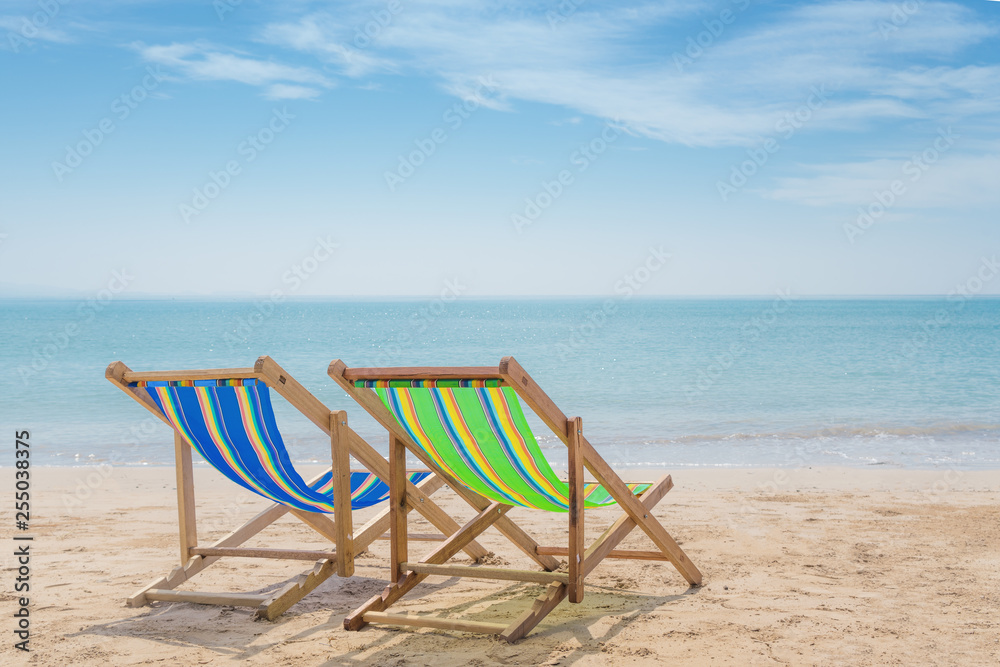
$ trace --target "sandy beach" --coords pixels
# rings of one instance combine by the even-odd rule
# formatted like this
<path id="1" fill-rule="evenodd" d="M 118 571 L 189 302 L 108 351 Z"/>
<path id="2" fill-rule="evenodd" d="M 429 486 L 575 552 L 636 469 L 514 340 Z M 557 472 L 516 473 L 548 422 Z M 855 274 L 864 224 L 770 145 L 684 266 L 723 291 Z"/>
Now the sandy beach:
<path id="1" fill-rule="evenodd" d="M 514 645 L 479 635 L 370 626 L 359 632 L 343 631 L 342 617 L 385 586 L 388 542 L 379 542 L 357 558 L 355 578 L 332 578 L 275 622 L 253 622 L 250 609 L 158 602 L 138 610 L 124 606 L 126 596 L 178 564 L 173 470 L 169 468 L 41 468 L 33 470 L 31 653 L 14 652 L 10 632 L 4 632 L 3 663 L 42 665 L 230 664 L 237 661 L 265 665 L 603 665 L 607 664 L 994 665 L 1000 661 L 1000 476 L 997 472 L 923 471 L 836 468 L 672 471 L 676 486 L 654 512 L 705 574 L 705 586 L 692 590 L 668 563 L 606 560 L 589 579 L 583 604 L 564 603 L 525 639 Z M 511 620 L 541 590 L 537 585 L 431 577 L 394 609 L 494 621 Z M 268 503 L 244 493 L 203 465 L 195 469 L 200 541 L 206 543 L 239 525 Z M 304 562 L 224 559 L 193 580 L 201 591 L 269 591 L 309 568 Z M 323 548 L 323 541 L 293 518 L 287 516 L 251 543 L 264 547 Z M 564 516 L 516 509 L 510 515 L 544 545 L 566 545 Z M 495 564 L 527 568 L 532 564 L 492 529 L 480 541 L 496 553 Z M 444 487 L 434 497 L 457 518 L 471 518 L 471 509 Z M 588 542 L 618 515 L 614 508 L 587 513 Z M 622 548 L 651 548 L 637 530 Z M 12 549 L 5 549 L 4 577 L 14 578 Z M 412 531 L 432 532 L 421 520 L 411 517 Z M 626 477 L 647 480 L 655 475 L 643 469 Z M 413 543 L 412 550 L 422 554 L 432 543 Z M 5 609 L 15 600 L 5 584 Z M 376 510 L 357 513 L 360 521 Z"/>

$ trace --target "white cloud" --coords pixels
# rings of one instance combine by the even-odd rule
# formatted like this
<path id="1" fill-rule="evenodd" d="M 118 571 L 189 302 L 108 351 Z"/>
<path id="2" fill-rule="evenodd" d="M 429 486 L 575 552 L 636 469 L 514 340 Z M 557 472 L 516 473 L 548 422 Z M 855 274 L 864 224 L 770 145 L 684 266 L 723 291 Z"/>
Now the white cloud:
<path id="1" fill-rule="evenodd" d="M 1000 151 L 987 153 L 971 152 L 942 153 L 930 163 L 919 156 L 934 145 L 930 140 L 926 146 L 917 146 L 912 152 L 893 157 L 848 163 L 821 164 L 801 167 L 802 175 L 777 179 L 777 187 L 764 193 L 767 198 L 819 207 L 838 205 L 864 205 L 874 200 L 876 194 L 890 189 L 893 181 L 900 181 L 906 190 L 894 204 L 895 211 L 932 207 L 944 207 L 950 209 L 1000 205 L 1000 188 L 996 188 L 996 175 L 1000 173 Z"/>
<path id="2" fill-rule="evenodd" d="M 268 86 L 263 97 L 270 100 L 309 99 L 314 99 L 320 94 L 319 90 L 303 86 L 284 84 L 273 84 Z"/>
<path id="3" fill-rule="evenodd" d="M 67 33 L 61 30 L 51 28 L 27 16 L 2 15 L 0 19 L 0 29 L 9 32 L 2 41 L 8 48 L 18 48 L 26 42 L 30 43 L 36 40 L 58 43 L 69 43 L 73 41 Z"/>
<path id="4" fill-rule="evenodd" d="M 263 42 L 310 53 L 329 63 L 337 65 L 345 76 L 358 77 L 378 71 L 396 71 L 395 67 L 391 60 L 373 55 L 366 47 L 360 46 L 351 40 L 358 41 L 356 35 L 351 36 L 347 27 L 324 14 L 312 14 L 295 23 L 272 24 L 265 27 L 260 38 Z M 338 40 L 332 37 L 339 34 Z"/>
<path id="5" fill-rule="evenodd" d="M 301 99 L 314 97 L 319 94 L 321 88 L 330 88 L 333 84 L 328 78 L 311 68 L 291 66 L 269 61 L 254 59 L 238 53 L 223 50 L 204 43 L 174 43 L 167 45 L 134 45 L 145 60 L 162 65 L 190 79 L 206 81 L 235 81 L 249 85 L 265 87 L 265 96 L 269 99 Z"/>
<path id="6" fill-rule="evenodd" d="M 748 144 L 770 131 L 780 116 L 802 103 L 811 85 L 827 83 L 839 92 L 810 125 L 810 129 L 865 130 L 878 121 L 977 115 L 1000 112 L 999 66 L 989 62 L 961 67 L 951 64 L 952 55 L 997 33 L 995 26 L 984 24 L 973 10 L 954 3 L 926 2 L 902 19 L 895 15 L 900 3 L 850 0 L 787 8 L 750 5 L 708 41 L 701 54 L 679 68 L 673 57 L 706 29 L 702 21 L 718 17 L 719 5 L 683 3 L 598 6 L 587 3 L 558 24 L 524 4 L 408 2 L 360 50 L 354 40 L 382 3 L 347 5 L 337 19 L 313 14 L 298 21 L 270 25 L 262 32 L 263 41 L 313 54 L 349 76 L 364 76 L 375 72 L 430 73 L 446 91 L 463 97 L 479 76 L 490 74 L 501 82 L 498 109 L 517 99 L 559 105 L 573 112 L 621 120 L 648 137 L 692 145 Z"/>

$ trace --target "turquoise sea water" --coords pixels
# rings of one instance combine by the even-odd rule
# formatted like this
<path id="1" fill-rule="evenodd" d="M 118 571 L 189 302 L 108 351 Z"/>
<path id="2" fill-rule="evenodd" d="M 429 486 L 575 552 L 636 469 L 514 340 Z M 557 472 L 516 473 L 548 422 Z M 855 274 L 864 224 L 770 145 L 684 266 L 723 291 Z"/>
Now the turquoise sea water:
<path id="1" fill-rule="evenodd" d="M 67 301 L 0 301 L 0 398 L 4 430 L 31 429 L 36 465 L 106 462 L 162 465 L 173 461 L 171 432 L 103 378 L 107 363 L 120 359 L 135 370 L 252 366 L 258 355 L 269 354 L 330 407 L 349 410 L 352 426 L 384 452 L 386 435 L 325 376 L 328 363 L 339 356 L 350 365 L 492 365 L 513 354 L 568 415 L 581 415 L 590 440 L 615 464 L 634 466 L 726 466 L 877 465 L 971 469 L 1000 467 L 1000 299 L 800 299 L 778 297 L 761 299 L 655 300 L 594 299 L 251 302 L 120 301 L 107 304 Z M 278 419 L 293 457 L 299 461 L 327 461 L 329 446 L 321 432 L 278 399 Z M 565 467 L 565 449 L 538 424 L 535 431 L 553 465 Z"/>

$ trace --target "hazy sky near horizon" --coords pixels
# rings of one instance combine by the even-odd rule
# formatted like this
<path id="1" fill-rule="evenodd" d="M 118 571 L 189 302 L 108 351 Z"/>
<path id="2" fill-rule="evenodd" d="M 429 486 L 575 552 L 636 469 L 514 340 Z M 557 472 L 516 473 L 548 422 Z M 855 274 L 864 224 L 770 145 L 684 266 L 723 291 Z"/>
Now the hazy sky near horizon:
<path id="1" fill-rule="evenodd" d="M 133 294 L 428 295 L 450 290 L 466 295 L 641 295 L 842 294 L 945 294 L 979 276 L 982 294 L 1000 294 L 1000 281 L 987 270 L 1000 248 L 1000 2 L 761 2 L 750 0 L 651 2 L 480 2 L 381 0 L 373 2 L 128 2 L 36 0 L 0 3 L 0 125 L 0 296 L 42 289 L 93 292 L 112 282 Z"/>

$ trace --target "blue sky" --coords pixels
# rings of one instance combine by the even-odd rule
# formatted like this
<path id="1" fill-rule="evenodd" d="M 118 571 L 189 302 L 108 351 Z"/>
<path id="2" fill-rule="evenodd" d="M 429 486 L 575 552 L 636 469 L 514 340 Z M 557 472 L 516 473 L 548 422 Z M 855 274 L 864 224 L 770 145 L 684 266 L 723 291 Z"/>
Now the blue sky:
<path id="1" fill-rule="evenodd" d="M 128 294 L 344 296 L 437 294 L 458 282 L 464 295 L 611 295 L 624 276 L 640 274 L 642 295 L 843 294 L 947 294 L 1000 251 L 1000 2 L 897 2 L 518 2 L 380 1 L 363 3 L 131 2 L 0 2 L 0 122 L 0 287 L 8 294 L 98 290 L 124 270 Z M 670 258 L 648 277 L 641 267 L 666 252 Z M 1000 293 L 1000 280 L 985 282 L 981 293 Z"/>

